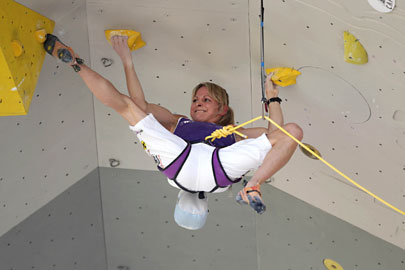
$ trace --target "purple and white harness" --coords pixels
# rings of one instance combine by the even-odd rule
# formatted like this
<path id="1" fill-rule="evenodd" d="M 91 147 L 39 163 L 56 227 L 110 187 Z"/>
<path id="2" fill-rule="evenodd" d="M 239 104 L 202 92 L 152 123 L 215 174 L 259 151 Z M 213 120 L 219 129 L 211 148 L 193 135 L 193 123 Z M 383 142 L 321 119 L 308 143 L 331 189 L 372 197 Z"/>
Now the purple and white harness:
<path id="1" fill-rule="evenodd" d="M 221 148 L 231 145 L 236 142 L 235 136 L 234 135 L 212 141 L 205 141 L 205 137 L 210 135 L 214 131 L 223 127 L 212 123 L 202 122 L 198 122 L 185 118 L 181 118 L 178 123 L 174 132 L 174 134 L 180 137 L 187 142 L 187 145 L 180 155 L 164 169 L 158 166 L 158 169 L 177 185 L 180 188 L 188 192 L 197 193 L 200 191 L 193 191 L 186 188 L 176 181 L 177 176 L 185 163 L 191 151 L 193 144 L 203 142 L 215 147 L 212 156 L 212 161 L 211 159 L 213 173 L 216 185 L 210 192 L 214 192 L 217 188 L 225 188 L 235 183 L 239 182 L 242 178 L 231 180 L 227 175 L 221 163 L 218 152 L 219 152 Z"/>

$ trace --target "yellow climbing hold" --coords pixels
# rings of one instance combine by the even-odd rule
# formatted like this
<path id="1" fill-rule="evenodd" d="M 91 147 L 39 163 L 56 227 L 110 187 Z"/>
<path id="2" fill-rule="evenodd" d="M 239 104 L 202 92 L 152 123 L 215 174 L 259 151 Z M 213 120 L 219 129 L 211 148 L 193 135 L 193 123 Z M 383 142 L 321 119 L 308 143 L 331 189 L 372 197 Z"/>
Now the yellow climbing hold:
<path id="1" fill-rule="evenodd" d="M 291 68 L 283 67 L 279 67 L 277 68 L 272 68 L 266 69 L 266 73 L 269 74 L 273 72 L 273 75 L 271 79 L 275 84 L 283 87 L 295 84 L 297 76 L 301 75 L 301 72 L 298 71 Z"/>
<path id="2" fill-rule="evenodd" d="M 307 156 L 312 159 L 314 159 L 318 160 L 318 158 L 314 155 L 308 151 L 303 147 L 300 144 L 300 150 Z M 306 146 L 314 152 L 319 156 L 321 156 L 320 152 L 313 146 L 309 144 L 305 143 L 302 144 Z"/>
<path id="3" fill-rule="evenodd" d="M 129 47 L 131 51 L 133 51 L 142 47 L 146 45 L 146 43 L 142 40 L 141 35 L 140 33 L 133 30 L 128 30 L 124 29 L 122 30 L 117 29 L 113 30 L 105 30 L 105 35 L 110 44 L 112 44 L 111 43 L 110 39 L 114 36 L 118 35 L 119 36 L 125 36 L 129 37 L 127 42 Z"/>
<path id="4" fill-rule="evenodd" d="M 13 52 L 14 56 L 17 57 L 21 56 L 23 52 L 23 48 L 21 42 L 17 40 L 13 40 L 11 43 L 11 45 Z"/>
<path id="5" fill-rule="evenodd" d="M 344 270 L 342 266 L 338 263 L 337 262 L 330 259 L 324 259 L 324 262 L 323 260 L 324 265 L 327 269 L 328 270 Z"/>
<path id="6" fill-rule="evenodd" d="M 47 34 L 45 29 L 40 29 L 35 32 L 35 37 L 38 42 L 42 44 L 43 43 L 45 42 L 46 38 L 46 36 Z"/>
<path id="7" fill-rule="evenodd" d="M 52 33 L 55 23 L 51 20 L 28 8 L 12 0 L 0 0 L 0 30 L 1 28 L 0 40 L 0 116 L 24 115 L 28 114 L 30 106 L 36 87 L 37 82 L 42 68 L 46 53 L 42 45 L 36 41 L 34 34 L 38 29 L 46 29 L 47 33 Z"/>
<path id="8" fill-rule="evenodd" d="M 347 31 L 345 31 L 344 34 L 344 60 L 349 63 L 356 64 L 364 64 L 368 62 L 368 56 L 366 51 L 360 42 L 357 38 Z"/>

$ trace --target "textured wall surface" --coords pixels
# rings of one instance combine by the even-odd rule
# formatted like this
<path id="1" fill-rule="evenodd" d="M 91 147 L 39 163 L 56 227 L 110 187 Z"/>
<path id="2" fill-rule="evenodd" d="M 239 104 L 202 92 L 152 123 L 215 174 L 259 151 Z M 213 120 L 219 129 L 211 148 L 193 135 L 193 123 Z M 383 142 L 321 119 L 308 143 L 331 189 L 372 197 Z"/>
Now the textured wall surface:
<path id="1" fill-rule="evenodd" d="M 72 270 L 70 269 L 82 270 L 95 269 L 106 270 L 106 260 L 100 190 L 99 171 L 96 169 L 37 211 L 0 238 L 0 269 L 5 270 L 39 269 Z"/>

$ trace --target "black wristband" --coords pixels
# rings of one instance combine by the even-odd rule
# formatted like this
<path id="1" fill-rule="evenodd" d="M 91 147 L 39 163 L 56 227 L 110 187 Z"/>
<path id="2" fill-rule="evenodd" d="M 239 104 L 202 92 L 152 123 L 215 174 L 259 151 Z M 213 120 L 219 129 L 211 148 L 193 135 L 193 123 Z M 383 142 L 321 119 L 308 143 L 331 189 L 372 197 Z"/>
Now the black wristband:
<path id="1" fill-rule="evenodd" d="M 281 98 L 277 97 L 272 97 L 274 98 L 269 98 L 271 99 L 267 100 L 267 104 L 270 104 L 272 102 L 276 102 L 281 103 L 282 102 Z"/>

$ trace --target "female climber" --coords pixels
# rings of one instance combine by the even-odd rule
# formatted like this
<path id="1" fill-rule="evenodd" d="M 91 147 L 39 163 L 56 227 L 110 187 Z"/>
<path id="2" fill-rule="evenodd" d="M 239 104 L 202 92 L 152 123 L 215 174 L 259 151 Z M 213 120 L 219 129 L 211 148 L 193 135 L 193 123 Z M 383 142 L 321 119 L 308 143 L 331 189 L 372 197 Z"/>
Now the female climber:
<path id="1" fill-rule="evenodd" d="M 193 89 L 190 117 L 174 114 L 163 107 L 146 101 L 142 87 L 135 71 L 131 53 L 127 44 L 127 36 L 115 36 L 111 38 L 112 47 L 121 59 L 124 68 L 129 96 L 120 93 L 112 83 L 88 67 L 73 51 L 53 35 L 48 35 L 44 47 L 48 53 L 71 65 L 83 80 L 92 93 L 104 104 L 112 108 L 128 121 L 130 129 L 136 134 L 144 149 L 156 162 L 160 171 L 168 177 L 169 183 L 181 189 L 175 213 L 176 222 L 181 226 L 191 229 L 198 229 L 204 225 L 207 212 L 205 193 L 225 191 L 228 187 L 237 182 L 251 170 L 256 170 L 253 176 L 243 189 L 237 195 L 236 200 L 240 203 L 248 204 L 260 215 L 266 209 L 261 197 L 260 186 L 287 163 L 296 149 L 298 144 L 270 123 L 267 128 L 241 128 L 240 132 L 246 135 L 249 139 L 233 134 L 224 138 L 213 140 L 205 140 L 212 132 L 224 126 L 234 124 L 233 112 L 229 105 L 228 93 L 221 87 L 212 83 L 200 83 Z M 278 88 L 271 82 L 271 73 L 266 80 L 266 94 L 268 99 L 269 113 L 272 119 L 299 140 L 303 137 L 302 129 L 295 123 L 284 124 Z M 182 202 L 180 194 L 184 197 Z"/>

